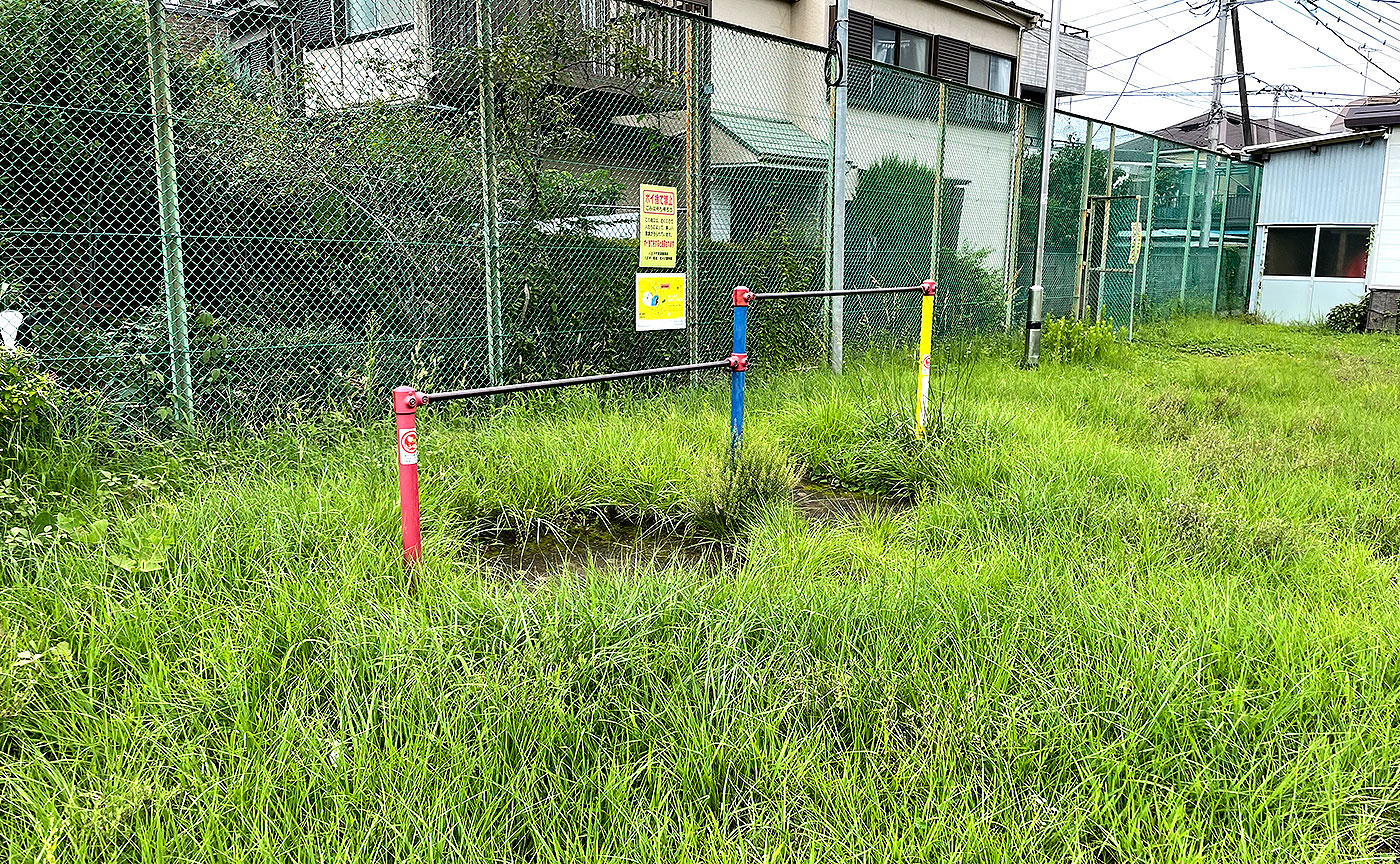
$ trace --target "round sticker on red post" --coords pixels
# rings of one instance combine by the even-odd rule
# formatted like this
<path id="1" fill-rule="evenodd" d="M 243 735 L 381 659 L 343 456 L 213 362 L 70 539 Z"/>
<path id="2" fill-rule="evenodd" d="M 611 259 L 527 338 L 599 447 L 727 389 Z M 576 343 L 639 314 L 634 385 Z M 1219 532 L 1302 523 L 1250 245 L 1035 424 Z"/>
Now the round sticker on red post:
<path id="1" fill-rule="evenodd" d="M 418 461 L 416 434 L 414 429 L 399 430 L 398 437 L 399 462 L 403 465 L 416 465 Z"/>

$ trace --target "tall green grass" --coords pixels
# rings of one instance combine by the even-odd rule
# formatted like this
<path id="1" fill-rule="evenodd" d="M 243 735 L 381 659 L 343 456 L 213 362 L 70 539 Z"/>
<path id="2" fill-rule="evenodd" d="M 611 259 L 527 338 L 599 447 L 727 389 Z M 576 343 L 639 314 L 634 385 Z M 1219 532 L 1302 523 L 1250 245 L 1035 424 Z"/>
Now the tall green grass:
<path id="1" fill-rule="evenodd" d="M 726 466 L 726 393 L 710 388 L 652 398 L 577 392 L 514 402 L 464 417 L 430 410 L 420 419 L 427 561 L 410 582 L 398 561 L 392 431 L 326 422 L 240 441 L 120 445 L 91 437 L 10 460 L 13 522 L 53 512 L 101 537 L 11 543 L 0 571 L 0 834 L 8 861 L 466 860 L 471 861 L 1378 861 L 1400 856 L 1400 507 L 1400 344 L 1392 340 L 1192 319 L 1153 329 L 1112 363 L 1021 371 L 1004 345 L 947 351 L 938 383 L 944 419 L 923 442 L 908 434 L 909 363 L 858 363 L 844 375 L 770 376 L 752 388 L 745 463 Z M 479 559 L 480 538 L 566 532 L 582 520 L 712 536 L 736 547 L 735 567 L 595 567 L 539 583 L 500 581 Z M 798 479 L 898 498 L 900 505 L 809 519 L 787 499 Z M 143 545 L 163 563 L 145 574 L 112 563 Z"/>

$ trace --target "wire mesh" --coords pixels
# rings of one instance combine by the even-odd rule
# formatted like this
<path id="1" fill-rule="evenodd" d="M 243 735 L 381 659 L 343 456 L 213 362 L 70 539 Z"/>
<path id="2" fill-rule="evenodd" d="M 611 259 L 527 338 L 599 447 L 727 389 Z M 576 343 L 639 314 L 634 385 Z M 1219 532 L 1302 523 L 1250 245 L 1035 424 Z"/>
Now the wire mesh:
<path id="1" fill-rule="evenodd" d="M 845 287 L 897 286 L 938 278 L 940 332 L 1015 327 L 1033 271 L 1044 114 L 1034 105 L 851 57 L 846 165 L 834 165 L 829 52 L 632 0 L 472 0 L 246 3 L 192 0 L 175 5 L 128 0 L 13 0 L 0 7 L 0 302 L 25 314 L 20 341 L 65 387 L 98 393 L 128 423 L 152 426 L 187 414 L 203 422 L 260 424 L 293 413 L 380 411 L 386 390 L 404 383 L 437 390 L 691 362 L 727 352 L 732 287 L 790 291 L 827 287 L 831 279 L 831 177 L 846 173 Z M 1053 133 L 1044 278 L 1047 314 L 1146 319 L 1176 311 L 1244 308 L 1258 168 L 1063 114 Z M 826 362 L 831 339 L 828 301 L 813 299 L 755 308 L 749 340 L 759 369 Z M 917 295 L 848 297 L 842 336 L 849 352 L 912 343 L 919 327 Z M 638 272 L 686 274 L 689 324 L 684 330 L 636 332 L 634 290 Z M 638 248 L 641 185 L 676 188 L 675 262 L 642 268 Z M 1128 273 L 1117 273 L 1132 248 L 1133 221 L 1143 222 L 1141 253 Z"/>

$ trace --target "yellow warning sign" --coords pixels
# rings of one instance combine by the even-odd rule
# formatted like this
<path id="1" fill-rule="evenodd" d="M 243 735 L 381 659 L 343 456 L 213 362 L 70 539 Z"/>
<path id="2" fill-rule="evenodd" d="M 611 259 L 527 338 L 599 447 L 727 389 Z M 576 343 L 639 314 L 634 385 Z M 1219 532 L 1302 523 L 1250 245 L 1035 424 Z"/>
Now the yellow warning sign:
<path id="1" fill-rule="evenodd" d="M 1139 221 L 1133 221 L 1131 228 L 1131 243 L 1129 257 L 1129 264 L 1136 264 L 1140 256 L 1143 243 L 1143 224 Z"/>
<path id="2" fill-rule="evenodd" d="M 677 238 L 677 191 L 675 187 L 652 186 L 643 184 L 640 188 L 640 209 L 638 233 L 639 247 L 639 267 L 675 267 Z"/>
<path id="3" fill-rule="evenodd" d="M 635 320 L 637 331 L 672 329 L 683 329 L 686 323 L 685 300 L 685 273 L 638 273 L 636 277 Z"/>

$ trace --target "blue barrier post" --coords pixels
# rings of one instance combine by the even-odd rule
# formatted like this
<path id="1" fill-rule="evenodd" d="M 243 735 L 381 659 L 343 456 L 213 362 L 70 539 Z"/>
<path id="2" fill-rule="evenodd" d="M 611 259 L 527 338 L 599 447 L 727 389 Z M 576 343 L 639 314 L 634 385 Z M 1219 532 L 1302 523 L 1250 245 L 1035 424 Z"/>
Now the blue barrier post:
<path id="1" fill-rule="evenodd" d="M 742 437 L 744 408 L 744 384 L 747 365 L 746 336 L 748 307 L 752 294 L 746 287 L 740 286 L 733 289 L 733 326 L 732 353 L 730 358 L 731 380 L 731 438 L 730 453 L 731 459 L 735 456 Z"/>

